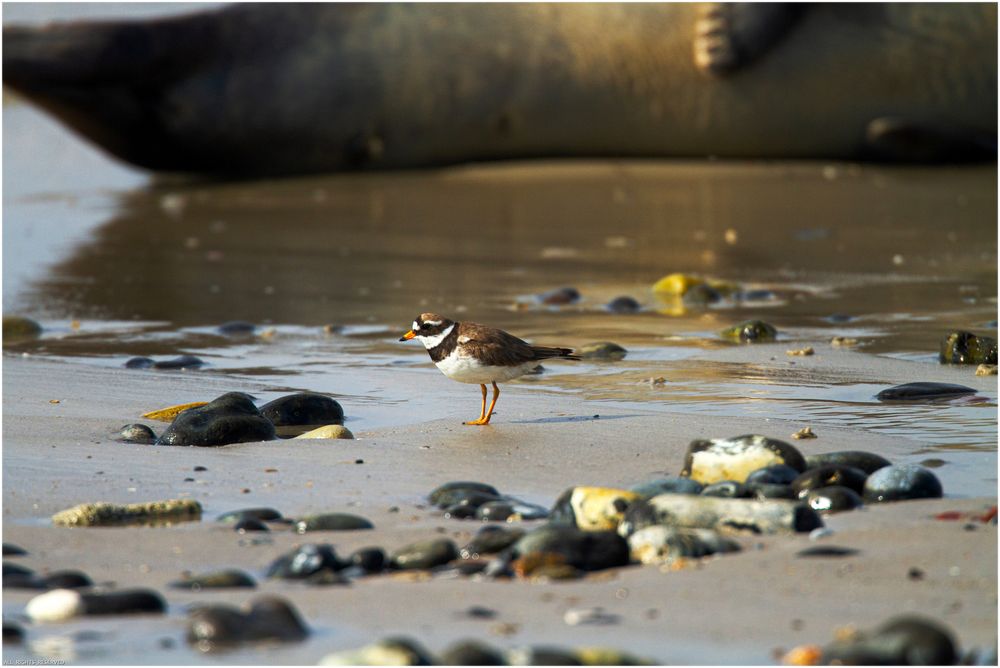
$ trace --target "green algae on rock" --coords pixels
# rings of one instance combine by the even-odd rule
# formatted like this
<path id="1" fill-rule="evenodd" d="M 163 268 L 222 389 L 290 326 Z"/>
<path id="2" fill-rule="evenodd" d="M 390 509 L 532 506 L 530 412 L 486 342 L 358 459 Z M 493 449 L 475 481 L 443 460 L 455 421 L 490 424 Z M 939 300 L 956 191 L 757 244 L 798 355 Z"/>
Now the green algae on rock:
<path id="1" fill-rule="evenodd" d="M 2 334 L 4 343 L 13 342 L 37 338 L 42 332 L 42 327 L 35 321 L 25 317 L 19 316 L 4 316 L 2 323 Z"/>
<path id="2" fill-rule="evenodd" d="M 56 526 L 74 527 L 93 526 L 113 526 L 127 524 L 167 525 L 182 521 L 195 521 L 200 519 L 202 510 L 200 503 L 192 499 L 172 499 L 170 500 L 130 504 L 116 504 L 104 502 L 81 504 L 53 515 L 52 520 Z"/>
<path id="3" fill-rule="evenodd" d="M 966 331 L 956 331 L 948 334 L 941 342 L 939 357 L 940 363 L 953 364 L 997 364 L 998 356 L 997 340 L 991 337 L 979 336 Z"/>
<path id="4" fill-rule="evenodd" d="M 777 331 L 774 326 L 760 320 L 748 320 L 720 331 L 721 337 L 742 342 L 757 342 L 774 341 L 777 336 Z"/>

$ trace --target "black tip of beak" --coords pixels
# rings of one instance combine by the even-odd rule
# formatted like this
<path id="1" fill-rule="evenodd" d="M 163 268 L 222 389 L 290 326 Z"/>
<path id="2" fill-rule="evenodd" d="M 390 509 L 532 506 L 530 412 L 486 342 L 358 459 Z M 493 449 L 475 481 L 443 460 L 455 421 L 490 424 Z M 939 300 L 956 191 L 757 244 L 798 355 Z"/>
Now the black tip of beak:
<path id="1" fill-rule="evenodd" d="M 403 336 L 398 339 L 398 341 L 403 342 L 407 341 L 408 340 L 407 337 Z"/>

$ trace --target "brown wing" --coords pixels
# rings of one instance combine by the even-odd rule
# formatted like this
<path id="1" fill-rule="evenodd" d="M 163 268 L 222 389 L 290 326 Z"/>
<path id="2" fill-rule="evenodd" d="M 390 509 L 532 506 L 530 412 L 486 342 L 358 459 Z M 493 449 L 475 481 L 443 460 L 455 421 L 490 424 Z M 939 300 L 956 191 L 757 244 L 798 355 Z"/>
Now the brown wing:
<path id="1" fill-rule="evenodd" d="M 514 366 L 533 361 L 538 361 L 555 357 L 565 357 L 569 359 L 576 359 L 571 355 L 572 350 L 563 348 L 536 347 L 502 330 L 491 328 L 473 323 L 462 323 L 459 329 L 459 340 L 479 358 L 494 366 Z"/>

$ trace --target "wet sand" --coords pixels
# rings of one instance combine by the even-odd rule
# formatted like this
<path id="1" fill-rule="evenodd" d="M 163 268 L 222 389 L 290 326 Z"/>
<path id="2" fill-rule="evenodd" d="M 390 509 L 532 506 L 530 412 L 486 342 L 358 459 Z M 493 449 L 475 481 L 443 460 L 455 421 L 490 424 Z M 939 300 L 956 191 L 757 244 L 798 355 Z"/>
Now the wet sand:
<path id="1" fill-rule="evenodd" d="M 543 393 L 524 381 L 507 385 L 492 427 L 474 429 L 457 423 L 476 407 L 466 385 L 433 382 L 432 421 L 360 432 L 356 441 L 273 442 L 212 448 L 154 447 L 113 442 L 111 434 L 149 409 L 238 390 L 261 394 L 273 389 L 258 380 L 220 374 L 151 372 L 92 367 L 7 355 L 4 364 L 3 538 L 31 552 L 17 561 L 37 570 L 76 568 L 117 586 L 151 586 L 164 594 L 171 608 L 166 618 L 88 619 L 64 624 L 28 626 L 26 648 L 4 646 L 4 661 L 36 653 L 84 663 L 139 662 L 314 663 L 327 653 L 397 634 L 412 636 L 434 652 L 461 638 L 478 638 L 499 647 L 545 644 L 572 647 L 606 644 L 664 663 L 772 663 L 778 650 L 804 643 L 828 643 L 840 626 L 871 627 L 898 613 L 919 612 L 949 625 L 964 649 L 993 645 L 997 621 L 997 526 L 932 520 L 941 511 L 981 511 L 996 503 L 996 497 L 963 498 L 961 480 L 951 479 L 947 465 L 938 470 L 947 498 L 883 505 L 827 518 L 835 534 L 819 542 L 861 550 L 848 558 L 798 558 L 797 551 L 816 544 L 805 535 L 740 538 L 744 551 L 671 573 L 646 565 L 598 573 L 578 582 L 545 584 L 380 576 L 326 588 L 264 580 L 257 591 L 287 596 L 315 632 L 305 643 L 242 650 L 213 657 L 202 656 L 184 643 L 185 605 L 196 602 L 243 602 L 254 596 L 245 592 L 185 592 L 164 588 L 183 573 L 237 566 L 259 577 L 274 557 L 303 542 L 331 542 L 340 555 L 370 544 L 391 550 L 414 540 L 446 535 L 462 544 L 480 524 L 443 518 L 424 498 L 431 489 L 447 480 L 478 479 L 525 500 L 548 506 L 571 485 L 628 486 L 657 475 L 678 473 L 689 440 L 757 432 L 785 440 L 804 424 L 761 416 L 734 418 L 620 408 L 571 393 Z M 197 498 L 206 510 L 202 521 L 168 528 L 62 529 L 49 526 L 50 514 L 84 501 L 132 502 L 181 497 Z M 318 511 L 345 511 L 370 518 L 376 530 L 309 535 L 275 532 L 262 539 L 240 536 L 212 519 L 222 511 L 269 505 L 292 517 Z M 960 383 L 995 393 L 996 377 L 976 378 L 970 368 L 940 367 L 855 353 L 829 353 L 812 361 L 826 373 L 873 374 L 893 383 L 918 379 Z M 794 442 L 805 453 L 854 448 L 878 452 L 894 461 L 912 461 L 921 444 L 860 429 L 824 427 L 816 440 Z M 569 626 L 562 620 L 566 609 L 598 606 L 621 618 L 609 626 Z M 706 362 L 738 355 L 764 363 L 787 346 L 775 344 L 699 353 Z M 16 619 L 32 593 L 7 589 L 4 599 L 4 619 Z M 460 614 L 474 604 L 497 610 L 496 619 L 478 622 Z M 78 631 L 97 631 L 90 639 L 67 639 Z M 911 567 L 925 572 L 921 580 L 907 578 Z"/>

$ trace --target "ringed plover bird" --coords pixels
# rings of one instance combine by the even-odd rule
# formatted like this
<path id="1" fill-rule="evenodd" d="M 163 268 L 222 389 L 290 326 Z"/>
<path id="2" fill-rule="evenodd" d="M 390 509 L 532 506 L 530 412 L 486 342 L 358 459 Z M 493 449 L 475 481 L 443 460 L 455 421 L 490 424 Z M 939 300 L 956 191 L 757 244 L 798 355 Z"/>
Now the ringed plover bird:
<path id="1" fill-rule="evenodd" d="M 433 313 L 422 313 L 412 324 L 412 328 L 398 340 L 405 341 L 416 338 L 422 342 L 436 365 L 447 377 L 460 382 L 480 384 L 482 393 L 481 415 L 478 419 L 462 423 L 468 425 L 488 425 L 501 390 L 496 384 L 516 378 L 531 371 L 543 360 L 554 358 L 580 360 L 569 348 L 533 346 L 505 331 L 470 322 L 456 322 Z M 493 395 L 488 411 L 486 407 L 487 383 L 492 383 Z"/>

